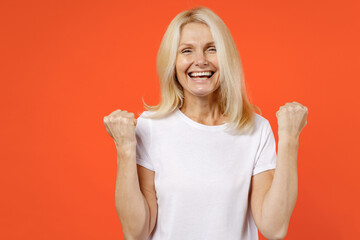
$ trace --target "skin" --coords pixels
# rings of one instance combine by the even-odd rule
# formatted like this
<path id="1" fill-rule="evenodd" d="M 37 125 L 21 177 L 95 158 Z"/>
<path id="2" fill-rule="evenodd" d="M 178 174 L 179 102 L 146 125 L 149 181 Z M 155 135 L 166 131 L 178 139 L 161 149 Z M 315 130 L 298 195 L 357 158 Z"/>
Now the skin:
<path id="1" fill-rule="evenodd" d="M 275 170 L 271 170 L 260 173 L 252 177 L 250 198 L 250 202 L 254 220 L 260 232 L 268 239 L 282 239 L 286 236 L 290 218 L 296 202 L 298 190 L 297 160 L 299 143 L 299 135 L 307 123 L 308 108 L 295 101 L 287 104 L 280 107 L 276 114 L 278 121 L 278 134 L 279 138 L 278 145 L 277 164 Z"/>
<path id="2" fill-rule="evenodd" d="M 278 121 L 278 132 L 279 138 L 277 163 L 276 170 L 271 170 L 260 173 L 252 177 L 250 192 L 250 204 L 255 223 L 262 234 L 268 239 L 281 239 L 285 237 L 290 219 L 297 197 L 297 157 L 300 133 L 307 123 L 306 118 L 309 110 L 298 102 L 292 102 L 280 107 L 276 114 Z M 118 166 L 115 195 L 115 204 L 122 226 L 125 239 L 146 239 L 153 230 L 156 224 L 157 208 L 156 192 L 154 182 L 155 173 L 135 163 L 136 148 L 135 129 L 137 121 L 132 113 L 126 111 L 116 110 L 104 118 L 104 123 L 107 131 L 114 140 L 117 150 L 117 162 Z M 184 45 L 180 45 L 176 63 L 177 77 L 184 90 L 185 97 L 183 106 L 180 110 L 197 122 L 207 125 L 216 125 L 221 124 L 226 120 L 220 113 L 216 100 L 219 88 L 218 67 L 216 53 L 210 44 L 213 40 L 207 25 L 192 23 L 184 26 L 181 37 L 181 43 L 191 43 L 186 51 Z M 188 71 L 211 70 L 215 72 L 211 81 L 199 83 L 191 82 L 187 76 Z"/>
<path id="3" fill-rule="evenodd" d="M 200 23 L 190 23 L 185 25 L 182 29 L 176 62 L 176 76 L 184 91 L 184 103 L 180 110 L 185 114 L 195 121 L 207 125 L 218 125 L 224 123 L 225 117 L 220 113 L 217 101 L 220 85 L 218 63 L 214 41 L 207 25 Z M 207 71 L 209 70 L 215 72 L 211 79 L 204 82 L 194 82 L 188 75 L 189 72 L 198 71 Z"/>
<path id="4" fill-rule="evenodd" d="M 291 215 L 296 203 L 298 187 L 297 166 L 297 159 L 300 133 L 306 124 L 306 118 L 309 110 L 304 106 L 297 102 L 291 102 L 280 107 L 276 114 L 278 121 L 278 133 L 279 139 L 278 144 L 277 165 L 275 170 L 270 170 L 262 172 L 252 177 L 250 191 L 250 205 L 256 226 L 265 238 L 269 239 L 283 239 L 286 235 Z M 223 123 L 227 120 L 220 112 L 217 101 L 220 83 L 219 80 L 218 61 L 215 48 L 210 30 L 207 25 L 200 23 L 189 23 L 182 28 L 176 63 L 176 76 L 184 91 L 184 102 L 181 111 L 190 118 L 205 125 L 218 125 Z M 194 71 L 206 71 L 210 70 L 215 72 L 211 80 L 203 82 L 196 82 L 190 79 L 188 73 Z"/>

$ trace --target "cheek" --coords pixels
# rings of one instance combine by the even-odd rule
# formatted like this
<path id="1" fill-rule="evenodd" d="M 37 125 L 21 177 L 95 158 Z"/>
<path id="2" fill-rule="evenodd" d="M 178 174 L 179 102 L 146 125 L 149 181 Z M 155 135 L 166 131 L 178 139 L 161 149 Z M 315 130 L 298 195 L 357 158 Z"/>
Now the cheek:
<path id="1" fill-rule="evenodd" d="M 191 63 L 192 62 L 188 60 L 190 59 L 183 58 L 179 58 L 181 59 L 177 59 L 176 64 L 176 68 L 180 71 L 185 71 L 190 67 Z"/>
<path id="2" fill-rule="evenodd" d="M 213 65 L 218 69 L 219 67 L 217 57 L 214 57 L 212 61 Z"/>

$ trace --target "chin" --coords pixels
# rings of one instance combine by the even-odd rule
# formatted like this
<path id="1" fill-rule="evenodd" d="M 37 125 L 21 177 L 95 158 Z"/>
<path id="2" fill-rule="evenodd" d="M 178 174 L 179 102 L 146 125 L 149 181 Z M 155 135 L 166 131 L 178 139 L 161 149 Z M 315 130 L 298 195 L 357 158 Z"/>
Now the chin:
<path id="1" fill-rule="evenodd" d="M 213 88 L 211 89 L 192 89 L 190 92 L 191 94 L 199 97 L 203 97 L 214 94 L 216 92 L 217 88 Z"/>

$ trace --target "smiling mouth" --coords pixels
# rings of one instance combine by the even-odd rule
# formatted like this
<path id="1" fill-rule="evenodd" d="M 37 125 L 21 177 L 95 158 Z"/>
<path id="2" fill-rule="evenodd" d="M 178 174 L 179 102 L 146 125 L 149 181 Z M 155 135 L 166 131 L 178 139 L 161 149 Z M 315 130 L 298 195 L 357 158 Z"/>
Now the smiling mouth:
<path id="1" fill-rule="evenodd" d="M 192 76 L 190 76 L 191 72 L 187 74 L 189 78 L 191 78 L 193 81 L 200 82 L 210 79 L 211 79 L 215 72 L 211 72 L 211 75 L 197 76 L 190 77 Z"/>

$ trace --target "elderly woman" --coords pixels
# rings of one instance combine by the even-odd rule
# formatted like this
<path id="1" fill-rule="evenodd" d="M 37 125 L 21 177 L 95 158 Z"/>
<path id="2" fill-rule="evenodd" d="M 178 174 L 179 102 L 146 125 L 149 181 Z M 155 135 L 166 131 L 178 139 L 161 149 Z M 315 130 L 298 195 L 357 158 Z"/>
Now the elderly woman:
<path id="1" fill-rule="evenodd" d="M 118 165 L 115 196 L 115 206 L 121 222 L 125 239 L 178 240 L 251 240 L 258 239 L 258 229 L 267 239 L 282 239 L 286 235 L 291 214 L 294 208 L 297 196 L 297 155 L 300 132 L 306 124 L 307 108 L 297 102 L 287 103 L 277 111 L 279 143 L 277 156 L 275 139 L 269 121 L 255 112 L 257 107 L 250 104 L 247 98 L 240 59 L 236 46 L 228 29 L 224 23 L 214 12 L 203 6 L 179 13 L 171 22 L 164 36 L 158 53 L 157 68 L 161 86 L 162 99 L 159 105 L 151 107 L 144 103 L 146 109 L 137 120 L 132 112 L 117 110 L 104 118 L 104 123 L 109 134 L 114 139 L 117 150 L 117 161 Z"/>

